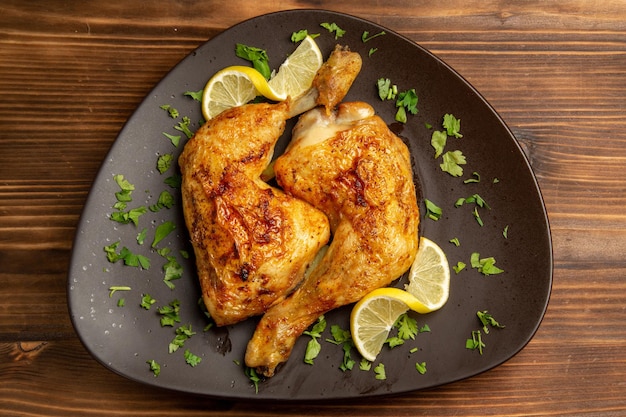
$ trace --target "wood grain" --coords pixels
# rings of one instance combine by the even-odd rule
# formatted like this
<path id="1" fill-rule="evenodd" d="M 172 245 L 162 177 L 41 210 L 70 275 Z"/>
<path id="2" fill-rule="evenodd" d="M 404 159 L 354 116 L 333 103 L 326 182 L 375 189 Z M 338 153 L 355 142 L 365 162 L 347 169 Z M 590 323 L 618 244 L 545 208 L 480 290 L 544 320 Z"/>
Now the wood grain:
<path id="1" fill-rule="evenodd" d="M 9 416 L 56 415 L 208 415 L 233 416 L 350 415 L 481 416 L 486 415 L 613 416 L 626 415 L 626 279 L 626 211 L 626 118 L 626 1 L 614 1 L 409 1 L 381 2 L 373 0 L 252 2 L 241 0 L 139 2 L 119 0 L 81 2 L 6 0 L 0 7 L 0 301 L 0 414 Z M 387 398 L 337 403 L 298 404 L 229 402 L 165 392 L 134 383 L 108 371 L 89 356 L 76 337 L 67 314 L 65 287 L 73 237 L 86 196 L 100 165 L 121 127 L 146 94 L 175 64 L 203 42 L 238 22 L 264 13 L 293 8 L 324 8 L 352 14 L 387 26 L 431 50 L 458 71 L 494 106 L 519 140 L 535 172 L 545 200 L 552 229 L 555 266 L 553 292 L 545 318 L 536 336 L 522 352 L 500 367 L 474 378 L 428 391 Z"/>

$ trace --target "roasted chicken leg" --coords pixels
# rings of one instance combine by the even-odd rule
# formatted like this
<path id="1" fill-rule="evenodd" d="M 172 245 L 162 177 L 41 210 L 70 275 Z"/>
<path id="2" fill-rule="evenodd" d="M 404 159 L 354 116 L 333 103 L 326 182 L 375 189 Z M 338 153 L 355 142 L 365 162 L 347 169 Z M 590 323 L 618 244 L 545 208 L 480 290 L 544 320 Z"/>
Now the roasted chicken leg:
<path id="1" fill-rule="evenodd" d="M 332 309 L 357 301 L 370 291 L 389 284 L 404 273 L 414 260 L 418 245 L 418 208 L 409 153 L 405 144 L 391 132 L 370 106 L 364 103 L 344 103 L 334 112 L 328 114 L 320 107 L 302 115 L 294 130 L 292 142 L 285 153 L 276 160 L 275 169 L 278 182 L 286 192 L 309 202 L 328 216 L 334 237 L 322 260 L 298 289 L 288 298 L 268 310 L 259 323 L 248 345 L 245 358 L 246 364 L 266 376 L 273 376 L 276 366 L 288 359 L 297 338 L 321 315 Z"/>
<path id="2" fill-rule="evenodd" d="M 203 125 L 186 145 L 179 159 L 182 176 L 183 212 L 194 250 L 203 299 L 211 316 L 218 326 L 232 324 L 263 312 L 281 300 L 302 281 L 306 267 L 329 238 L 329 224 L 326 216 L 308 203 L 270 186 L 259 178 L 271 160 L 275 145 L 284 130 L 287 118 L 320 104 L 336 105 L 343 96 L 330 98 L 318 87 L 336 82 L 327 66 L 338 66 L 343 81 L 339 82 L 346 91 L 360 70 L 360 56 L 338 47 L 316 77 L 313 88 L 301 99 L 273 104 L 250 104 L 226 110 Z"/>

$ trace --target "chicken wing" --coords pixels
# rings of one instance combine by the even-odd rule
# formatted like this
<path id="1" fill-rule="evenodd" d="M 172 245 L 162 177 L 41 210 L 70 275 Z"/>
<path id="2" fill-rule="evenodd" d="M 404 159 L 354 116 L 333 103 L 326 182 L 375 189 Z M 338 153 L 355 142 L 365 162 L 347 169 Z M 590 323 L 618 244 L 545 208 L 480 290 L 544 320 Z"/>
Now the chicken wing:
<path id="1" fill-rule="evenodd" d="M 389 284 L 409 268 L 417 253 L 419 214 L 409 152 L 405 144 L 393 134 L 367 103 L 344 103 L 334 112 L 328 113 L 319 107 L 304 114 L 294 129 L 292 141 L 284 154 L 276 160 L 275 169 L 278 182 L 286 192 L 310 203 L 325 213 L 329 217 L 333 240 L 320 263 L 293 294 L 267 311 L 260 321 L 248 345 L 245 358 L 246 364 L 266 376 L 272 376 L 277 366 L 288 359 L 297 338 L 322 314 L 330 310 L 356 301 L 372 290 Z"/>
<path id="2" fill-rule="evenodd" d="M 296 114 L 328 101 L 315 87 L 304 97 L 293 102 L 289 100 L 276 104 L 250 104 L 226 110 L 203 125 L 186 145 L 179 159 L 182 176 L 182 195 L 184 216 L 194 250 L 203 299 L 211 316 L 218 326 L 231 324 L 264 312 L 271 306 L 280 301 L 302 281 L 306 267 L 329 238 L 329 224 L 326 216 L 309 204 L 269 185 L 260 179 L 262 173 L 271 161 L 275 145 L 285 128 L 286 120 Z M 360 56 L 338 48 L 331 56 L 335 63 L 344 67 L 343 77 L 352 78 L 343 82 L 349 86 L 360 69 Z M 334 81 L 320 70 L 320 76 L 315 78 L 319 86 Z"/>

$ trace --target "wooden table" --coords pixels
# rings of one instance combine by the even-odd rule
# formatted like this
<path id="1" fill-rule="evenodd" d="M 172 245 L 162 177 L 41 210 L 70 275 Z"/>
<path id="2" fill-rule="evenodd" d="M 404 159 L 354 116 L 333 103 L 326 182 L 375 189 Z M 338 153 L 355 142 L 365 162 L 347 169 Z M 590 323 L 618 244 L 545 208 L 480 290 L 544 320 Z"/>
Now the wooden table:
<path id="1" fill-rule="evenodd" d="M 160 1 L 96 0 L 88 2 L 3 0 L 0 13 L 0 414 L 14 416 L 39 415 L 213 415 L 228 416 L 251 415 L 479 415 L 626 415 L 626 173 L 626 2 L 622 1 L 412 1 L 380 2 L 375 0 L 258 2 L 243 1 Z M 158 390 L 126 380 L 99 365 L 78 341 L 66 308 L 66 282 L 73 237 L 85 199 L 101 162 L 123 124 L 157 81 L 197 46 L 239 21 L 272 11 L 307 7 L 323 8 L 352 14 L 394 29 L 438 55 L 470 81 L 499 112 L 525 148 L 542 189 L 552 228 L 555 266 L 551 300 L 544 321 L 529 345 L 507 363 L 479 376 L 428 391 L 394 397 L 333 403 L 291 404 L 217 401 Z"/>

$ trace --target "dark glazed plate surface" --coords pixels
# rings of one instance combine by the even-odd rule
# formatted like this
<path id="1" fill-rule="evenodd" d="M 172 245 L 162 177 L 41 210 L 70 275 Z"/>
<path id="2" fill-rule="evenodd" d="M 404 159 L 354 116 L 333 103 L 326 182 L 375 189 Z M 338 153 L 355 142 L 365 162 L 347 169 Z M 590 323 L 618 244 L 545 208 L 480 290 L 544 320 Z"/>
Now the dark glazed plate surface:
<path id="1" fill-rule="evenodd" d="M 331 399 L 383 395 L 423 389 L 470 377 L 503 363 L 527 345 L 540 324 L 548 302 L 552 279 L 552 257 L 549 227 L 540 191 L 521 147 L 495 111 L 466 81 L 440 60 L 411 41 L 373 23 L 334 12 L 301 10 L 264 15 L 238 24 L 204 44 L 177 65 L 144 100 L 118 135 L 93 185 L 76 234 L 68 282 L 69 309 L 77 333 L 89 352 L 103 365 L 132 380 L 169 389 L 224 398 L 277 399 Z M 376 361 L 385 364 L 387 380 L 376 380 L 373 371 L 340 371 L 343 349 L 322 340 L 322 350 L 313 367 L 302 362 L 308 336 L 301 337 L 288 363 L 272 378 L 259 384 L 258 394 L 244 373 L 242 356 L 257 321 L 202 332 L 207 321 L 197 304 L 200 295 L 193 260 L 184 260 L 178 250 L 190 251 L 177 190 L 169 188 L 163 181 L 177 170 L 175 166 L 163 175 L 156 170 L 157 155 L 170 154 L 177 158 L 186 137 L 172 127 L 187 115 L 195 131 L 202 117 L 199 104 L 182 93 L 201 90 L 211 74 L 228 65 L 246 64 L 233 53 L 236 42 L 267 49 L 273 69 L 296 47 L 290 41 L 290 33 L 302 29 L 321 34 L 316 40 L 326 58 L 337 42 L 361 53 L 365 65 L 346 100 L 362 100 L 371 103 L 383 119 L 394 128 L 395 103 L 378 99 L 375 80 L 386 76 L 402 90 L 415 89 L 419 97 L 418 113 L 396 132 L 409 144 L 420 194 L 443 208 L 443 217 L 438 221 L 422 218 L 421 233 L 444 247 L 452 267 L 462 260 L 469 266 L 458 275 L 452 272 L 450 301 L 439 311 L 424 316 L 414 315 L 420 326 L 427 324 L 432 330 L 393 350 L 385 348 Z M 129 208 L 154 205 L 161 191 L 168 189 L 178 198 L 175 207 L 140 216 L 139 226 L 118 224 L 108 219 L 118 188 L 112 176 L 121 174 L 136 186 Z M 462 120 L 462 139 L 449 138 L 447 150 L 460 149 L 467 158 L 463 176 L 457 179 L 441 171 L 430 143 L 431 132 L 424 123 L 441 130 L 442 117 L 449 112 Z M 157 246 L 168 248 L 185 270 L 172 291 L 163 282 L 162 267 L 166 260 L 150 247 L 156 226 L 166 221 L 174 221 L 178 228 Z M 175 336 L 173 327 L 161 327 L 156 309 L 176 299 L 180 300 L 181 325 L 190 324 L 196 333 L 178 352 L 168 353 L 168 345 Z M 107 261 L 103 247 L 116 242 L 152 260 L 147 271 Z M 482 338 L 486 345 L 483 354 L 466 349 L 465 342 L 481 326 L 475 313 L 486 309 L 506 328 L 492 330 Z M 469 267 L 471 252 L 494 258 L 505 273 L 486 277 Z M 454 208 L 455 200 L 478 193 L 491 207 L 478 210 L 485 226 L 479 226 L 472 214 L 473 205 Z M 329 337 L 332 323 L 347 329 L 350 305 L 327 314 L 328 326 L 322 339 Z M 318 24 L 334 22 L 347 33 L 338 40 Z M 182 354 L 186 348 L 203 359 L 195 369 L 186 364 Z M 149 311 L 140 307 L 141 296 L 148 293 L 157 301 Z M 167 103 L 179 110 L 181 117 L 172 120 L 160 106 Z M 162 365 L 158 378 L 149 371 L 149 359 Z M 360 37 L 366 31 L 373 35 L 383 30 L 387 33 L 364 43 Z M 183 135 L 177 148 L 162 133 Z M 130 286 L 131 290 L 108 295 L 111 286 Z M 415 370 L 415 362 L 427 362 L 427 371 L 423 376 Z M 139 245 L 135 236 L 146 227 L 146 243 Z M 480 183 L 464 183 L 474 171 L 480 175 Z M 279 152 L 288 140 L 287 132 L 278 145 Z M 118 298 L 125 298 L 125 307 L 117 307 Z M 448 242 L 458 237 L 460 247 Z M 361 357 L 353 350 L 352 357 L 359 361 Z M 508 225 L 508 239 L 502 235 Z M 369 48 L 378 50 L 368 57 Z M 404 277 L 394 284 L 403 285 Z"/>

